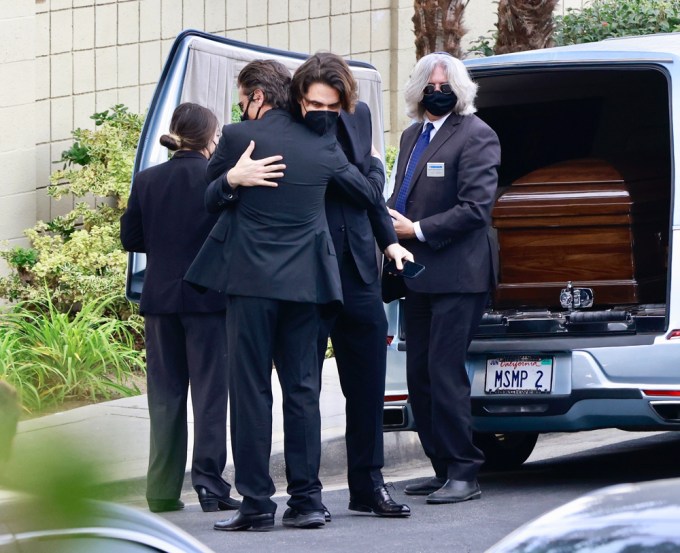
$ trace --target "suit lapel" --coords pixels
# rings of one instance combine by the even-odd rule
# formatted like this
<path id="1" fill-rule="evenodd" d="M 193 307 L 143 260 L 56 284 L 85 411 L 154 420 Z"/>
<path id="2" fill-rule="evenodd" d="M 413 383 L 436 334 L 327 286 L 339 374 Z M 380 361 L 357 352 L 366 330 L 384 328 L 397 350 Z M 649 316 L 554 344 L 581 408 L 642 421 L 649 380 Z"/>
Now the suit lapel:
<path id="1" fill-rule="evenodd" d="M 395 201 L 390 203 L 392 208 L 393 207 L 403 182 L 403 180 L 410 157 L 418 137 L 422 128 L 422 124 L 418 123 L 413 125 L 404 131 L 403 143 L 400 148 L 397 165 L 397 171 L 395 179 L 395 188 L 392 197 Z"/>
<path id="2" fill-rule="evenodd" d="M 463 116 L 452 113 L 437 132 L 421 156 L 416 167 L 410 186 L 408 193 L 407 198 L 411 195 L 424 169 L 429 161 L 434 157 L 437 152 L 455 133 Z"/>

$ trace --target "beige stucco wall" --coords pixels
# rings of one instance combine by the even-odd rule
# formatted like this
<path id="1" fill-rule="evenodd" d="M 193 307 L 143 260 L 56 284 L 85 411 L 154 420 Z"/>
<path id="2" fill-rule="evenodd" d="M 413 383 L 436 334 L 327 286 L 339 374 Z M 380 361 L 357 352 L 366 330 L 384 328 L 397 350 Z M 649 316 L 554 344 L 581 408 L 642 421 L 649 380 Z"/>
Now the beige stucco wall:
<path id="1" fill-rule="evenodd" d="M 375 65 L 383 77 L 386 142 L 396 144 L 400 132 L 408 123 L 403 110 L 402 91 L 415 60 L 412 28 L 413 0 L 3 0 L 0 15 L 0 114 L 0 166 L 0 239 L 22 244 L 22 231 L 39 219 L 48 219 L 72 209 L 68 201 L 51 202 L 45 192 L 54 163 L 69 146 L 73 128 L 92 128 L 91 114 L 122 102 L 132 111 L 143 112 L 148 105 L 165 58 L 176 35 L 184 28 L 193 28 L 257 44 L 306 53 L 327 50 Z M 490 33 L 496 20 L 495 0 L 472 0 L 466 9 L 467 41 Z M 582 0 L 565 0 L 569 6 L 580 6 Z"/>
<path id="2" fill-rule="evenodd" d="M 23 245 L 23 229 L 34 224 L 36 215 L 35 166 L 36 152 L 35 85 L 35 24 L 32 2 L 3 2 L 0 14 L 0 104 L 0 186 L 0 240 L 7 240 L 13 245 Z"/>

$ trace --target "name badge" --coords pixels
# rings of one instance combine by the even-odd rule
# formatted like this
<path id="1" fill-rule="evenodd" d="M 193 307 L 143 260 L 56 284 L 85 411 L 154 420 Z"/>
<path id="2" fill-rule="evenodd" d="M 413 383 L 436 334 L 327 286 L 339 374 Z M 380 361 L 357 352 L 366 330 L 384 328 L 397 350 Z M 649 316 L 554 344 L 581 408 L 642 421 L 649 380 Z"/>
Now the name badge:
<path id="1" fill-rule="evenodd" d="M 442 162 L 427 162 L 427 177 L 445 177 L 445 164 Z"/>

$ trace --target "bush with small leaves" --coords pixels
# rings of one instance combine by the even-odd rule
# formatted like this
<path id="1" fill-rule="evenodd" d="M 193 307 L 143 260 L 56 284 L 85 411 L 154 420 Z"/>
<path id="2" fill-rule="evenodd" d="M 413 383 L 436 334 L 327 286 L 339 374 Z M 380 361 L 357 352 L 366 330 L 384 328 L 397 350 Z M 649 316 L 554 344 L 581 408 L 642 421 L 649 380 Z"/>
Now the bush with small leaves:
<path id="1" fill-rule="evenodd" d="M 0 278 L 0 296 L 13 301 L 29 300 L 36 301 L 44 300 L 46 289 L 51 293 L 50 301 L 61 311 L 74 311 L 90 301 L 116 292 L 116 300 L 106 305 L 110 315 L 124 319 L 136 309 L 119 293 L 124 289 L 126 265 L 126 257 L 119 240 L 119 219 L 126 206 L 136 150 L 143 123 L 143 117 L 129 112 L 125 106 L 117 105 L 109 110 L 94 114 L 95 130 L 79 129 L 73 131 L 74 145 L 62 154 L 63 167 L 52 174 L 48 194 L 56 200 L 67 194 L 79 200 L 72 211 L 46 222 L 40 222 L 24 232 L 31 244 L 31 248 L 16 248 L 0 252 L 10 268 L 10 275 Z"/>
<path id="2" fill-rule="evenodd" d="M 680 3 L 674 0 L 593 0 L 580 9 L 568 8 L 566 15 L 556 17 L 557 28 L 555 34 L 556 45 L 576 44 L 599 41 L 608 38 L 680 31 Z"/>

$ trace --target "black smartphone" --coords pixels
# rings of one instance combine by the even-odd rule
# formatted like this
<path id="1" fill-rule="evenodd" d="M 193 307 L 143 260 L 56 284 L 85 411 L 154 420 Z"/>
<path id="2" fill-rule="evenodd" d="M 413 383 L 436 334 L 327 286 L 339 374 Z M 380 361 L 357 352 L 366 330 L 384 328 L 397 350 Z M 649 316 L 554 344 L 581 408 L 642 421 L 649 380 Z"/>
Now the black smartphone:
<path id="1" fill-rule="evenodd" d="M 389 260 L 384 266 L 383 270 L 393 275 L 401 276 L 405 278 L 415 278 L 425 270 L 425 266 L 421 264 L 409 261 L 405 261 L 403 270 L 399 271 L 396 267 L 396 264 L 394 260 Z"/>

